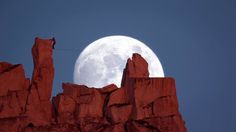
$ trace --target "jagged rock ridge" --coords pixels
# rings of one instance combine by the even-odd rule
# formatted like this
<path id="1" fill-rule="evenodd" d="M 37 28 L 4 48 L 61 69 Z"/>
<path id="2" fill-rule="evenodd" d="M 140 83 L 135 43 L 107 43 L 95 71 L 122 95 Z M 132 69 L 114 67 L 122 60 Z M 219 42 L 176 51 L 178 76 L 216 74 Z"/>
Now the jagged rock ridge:
<path id="1" fill-rule="evenodd" d="M 149 78 L 148 65 L 146 61 L 138 54 L 133 54 L 132 59 L 128 59 L 126 67 L 123 72 L 122 87 L 120 88 L 113 84 L 100 88 L 88 88 L 87 86 L 68 83 L 62 83 L 63 92 L 54 97 L 50 101 L 54 74 L 54 70 L 52 54 L 53 53 L 54 39 L 45 40 L 36 38 L 35 43 L 32 49 L 32 53 L 34 62 L 34 69 L 32 79 L 26 78 L 22 64 L 13 65 L 6 62 L 0 62 L 0 132 L 4 132 L 45 131 L 63 132 L 80 131 L 84 132 L 91 131 L 123 132 L 127 131 L 162 132 L 186 132 L 185 124 L 178 110 L 178 103 L 176 95 L 175 80 L 172 78 Z"/>

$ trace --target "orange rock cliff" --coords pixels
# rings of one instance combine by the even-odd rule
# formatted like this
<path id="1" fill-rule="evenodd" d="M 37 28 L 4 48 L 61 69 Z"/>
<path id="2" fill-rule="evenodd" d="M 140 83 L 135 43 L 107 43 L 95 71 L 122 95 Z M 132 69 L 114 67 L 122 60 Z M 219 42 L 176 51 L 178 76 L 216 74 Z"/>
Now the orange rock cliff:
<path id="1" fill-rule="evenodd" d="M 54 132 L 93 132 L 97 131 L 106 132 L 167 132 L 186 132 L 185 124 L 178 109 L 178 103 L 176 94 L 175 79 L 167 77 L 161 78 L 149 78 L 148 64 L 142 56 L 136 53 L 129 59 L 123 72 L 123 77 L 121 81 L 121 89 L 115 85 L 111 84 L 102 88 L 90 88 L 86 86 L 69 83 L 62 83 L 63 93 L 60 93 L 51 99 L 52 88 L 54 76 L 53 55 L 54 39 L 47 39 L 47 40 L 36 38 L 32 51 L 34 66 L 33 74 L 31 80 L 25 76 L 24 70 L 22 64 L 13 65 L 6 62 L 0 62 L 0 132 L 39 132 L 43 131 Z"/>

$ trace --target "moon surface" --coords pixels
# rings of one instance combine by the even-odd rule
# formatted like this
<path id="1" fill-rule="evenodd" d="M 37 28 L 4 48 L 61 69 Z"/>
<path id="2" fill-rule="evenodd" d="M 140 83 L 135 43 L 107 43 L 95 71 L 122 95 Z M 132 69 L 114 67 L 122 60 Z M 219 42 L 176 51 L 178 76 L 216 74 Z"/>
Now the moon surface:
<path id="1" fill-rule="evenodd" d="M 164 74 L 162 66 L 158 58 L 152 50 L 146 45 L 140 41 L 130 37 L 126 36 L 107 36 L 109 37 L 104 37 L 95 41 L 87 46 L 82 52 L 77 59 L 75 64 L 74 71 L 74 83 L 76 84 L 85 85 L 91 87 L 101 88 L 112 83 L 120 87 L 123 71 L 125 67 L 128 58 L 132 57 L 132 53 L 139 53 L 148 62 L 149 76 L 152 77 L 164 77 Z"/>

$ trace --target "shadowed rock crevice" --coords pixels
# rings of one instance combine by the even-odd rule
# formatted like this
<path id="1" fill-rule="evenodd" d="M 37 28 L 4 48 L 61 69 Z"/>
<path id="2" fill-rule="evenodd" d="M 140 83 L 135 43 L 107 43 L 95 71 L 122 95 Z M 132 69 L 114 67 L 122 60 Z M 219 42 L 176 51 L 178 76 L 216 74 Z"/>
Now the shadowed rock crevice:
<path id="1" fill-rule="evenodd" d="M 117 132 L 149 131 L 156 132 L 186 132 L 185 124 L 178 109 L 178 104 L 174 79 L 169 77 L 161 78 L 149 78 L 148 64 L 144 58 L 138 54 L 133 54 L 132 58 L 127 60 L 126 66 L 123 72 L 122 84 L 120 88 L 113 84 L 99 88 L 94 88 L 83 85 L 78 85 L 70 83 L 62 83 L 63 92 L 58 94 L 50 100 L 51 96 L 54 76 L 54 70 L 52 54 L 55 41 L 54 39 L 45 39 L 36 38 L 32 51 L 34 66 L 33 74 L 31 80 L 25 77 L 23 66 L 20 64 L 15 65 L 5 62 L 0 62 L 0 131 L 6 132 L 11 131 L 27 131 L 36 132 L 40 131 L 53 132 L 75 132 L 100 131 L 108 132 L 112 131 Z"/>
<path id="2" fill-rule="evenodd" d="M 104 116 L 106 120 L 110 123 L 112 123 L 112 119 L 110 117 L 106 116 L 107 106 L 109 101 L 110 95 L 112 93 L 108 93 L 110 94 L 107 94 L 104 101 L 103 110 L 103 118 Z"/>

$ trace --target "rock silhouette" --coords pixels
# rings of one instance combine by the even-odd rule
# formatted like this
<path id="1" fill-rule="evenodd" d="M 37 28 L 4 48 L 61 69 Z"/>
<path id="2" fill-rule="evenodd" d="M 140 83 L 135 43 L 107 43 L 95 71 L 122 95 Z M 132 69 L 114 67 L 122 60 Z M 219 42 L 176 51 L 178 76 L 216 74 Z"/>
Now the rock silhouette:
<path id="1" fill-rule="evenodd" d="M 34 66 L 33 74 L 31 80 L 25 76 L 24 70 L 22 64 L 13 65 L 6 62 L 0 62 L 0 132 L 39 132 L 43 131 L 54 132 L 86 132 L 103 131 L 108 132 L 112 131 L 117 132 L 165 132 L 186 132 L 185 124 L 178 110 L 178 104 L 174 79 L 169 77 L 161 78 L 149 78 L 148 65 L 144 58 L 140 55 L 135 53 L 127 62 L 126 67 L 123 72 L 122 84 L 120 88 L 113 84 L 99 88 L 90 88 L 84 85 L 78 85 L 70 83 L 62 83 L 63 93 L 60 93 L 51 99 L 52 88 L 54 76 L 53 56 L 52 57 L 55 40 L 51 39 L 44 40 L 36 37 L 32 51 Z"/>

